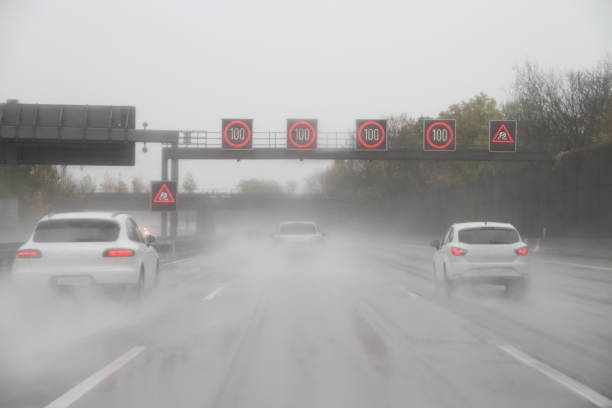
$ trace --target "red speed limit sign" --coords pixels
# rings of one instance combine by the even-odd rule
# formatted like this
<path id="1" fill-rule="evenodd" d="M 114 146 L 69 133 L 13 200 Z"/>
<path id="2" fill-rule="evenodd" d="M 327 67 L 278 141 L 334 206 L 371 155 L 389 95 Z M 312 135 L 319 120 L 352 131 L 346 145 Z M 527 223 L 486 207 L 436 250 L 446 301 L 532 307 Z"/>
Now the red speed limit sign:
<path id="1" fill-rule="evenodd" d="M 456 122 L 454 119 L 434 120 L 428 119 L 424 121 L 423 147 L 425 151 L 452 151 L 456 150 Z"/>
<path id="2" fill-rule="evenodd" d="M 222 149 L 252 149 L 252 119 L 222 119 Z"/>
<path id="3" fill-rule="evenodd" d="M 387 150 L 387 135 L 386 127 L 387 121 L 385 120 L 356 120 L 356 150 Z"/>
<path id="4" fill-rule="evenodd" d="M 317 145 L 317 119 L 287 119 L 287 148 L 291 150 L 307 150 L 316 149 Z"/>

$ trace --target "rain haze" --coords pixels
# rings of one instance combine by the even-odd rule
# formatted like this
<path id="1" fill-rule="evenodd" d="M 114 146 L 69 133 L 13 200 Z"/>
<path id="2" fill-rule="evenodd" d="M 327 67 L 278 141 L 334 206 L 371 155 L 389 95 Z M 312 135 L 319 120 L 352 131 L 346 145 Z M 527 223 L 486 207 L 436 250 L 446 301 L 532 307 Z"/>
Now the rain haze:
<path id="1" fill-rule="evenodd" d="M 458 408 L 612 408 L 612 76 L 612 1 L 239 1 L 0 0 L 0 408 L 164 407 L 249 408 Z"/>
<path id="2" fill-rule="evenodd" d="M 283 130 L 287 118 L 297 117 L 318 118 L 320 130 L 341 131 L 351 130 L 357 117 L 381 118 L 401 114 L 433 116 L 450 105 L 482 92 L 505 101 L 514 76 L 513 66 L 529 60 L 551 69 L 592 67 L 612 46 L 611 3 L 606 1 L 524 1 L 490 2 L 422 1 L 418 2 L 368 1 L 115 1 L 3 1 L 0 5 L 0 43 L 4 61 L 0 66 L 0 100 L 14 98 L 33 103 L 137 105 L 137 124 L 147 121 L 151 129 L 219 130 L 224 117 L 253 117 L 255 130 Z M 184 170 L 193 174 L 199 186 L 206 190 L 229 190 L 255 172 L 262 178 L 301 182 L 325 163 L 270 162 L 214 163 L 189 161 L 181 164 Z M 73 170 L 78 177 L 88 172 L 100 183 L 106 172 L 129 179 L 133 174 L 148 180 L 160 178 L 159 154 L 154 145 L 147 155 L 138 150 L 136 168 Z"/>

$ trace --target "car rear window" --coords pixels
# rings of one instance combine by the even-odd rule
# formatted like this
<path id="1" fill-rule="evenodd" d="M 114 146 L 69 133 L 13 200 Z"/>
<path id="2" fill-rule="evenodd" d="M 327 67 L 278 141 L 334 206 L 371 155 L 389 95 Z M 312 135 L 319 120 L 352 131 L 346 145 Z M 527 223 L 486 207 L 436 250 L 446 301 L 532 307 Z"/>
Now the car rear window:
<path id="1" fill-rule="evenodd" d="M 280 226 L 280 234 L 285 235 L 309 235 L 318 233 L 316 228 L 314 224 L 308 223 L 297 223 L 293 224 L 284 224 Z"/>
<path id="2" fill-rule="evenodd" d="M 458 236 L 458 241 L 468 244 L 511 244 L 519 241 L 519 236 L 516 230 L 508 228 L 504 228 L 482 227 L 483 228 L 464 229 L 459 231 Z"/>
<path id="3" fill-rule="evenodd" d="M 114 241 L 118 238 L 119 232 L 119 226 L 116 222 L 104 220 L 90 219 L 74 219 L 72 220 L 51 220 L 40 222 L 34 233 L 33 242 L 109 242 Z"/>

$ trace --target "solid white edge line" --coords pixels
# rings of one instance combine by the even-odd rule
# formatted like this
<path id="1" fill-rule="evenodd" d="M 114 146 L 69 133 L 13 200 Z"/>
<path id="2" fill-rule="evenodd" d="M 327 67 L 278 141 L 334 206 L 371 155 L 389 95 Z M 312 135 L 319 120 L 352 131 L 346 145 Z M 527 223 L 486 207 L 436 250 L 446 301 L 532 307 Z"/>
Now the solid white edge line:
<path id="1" fill-rule="evenodd" d="M 209 301 L 215 298 L 223 289 L 223 287 L 219 287 L 202 299 L 205 301 Z"/>
<path id="2" fill-rule="evenodd" d="M 67 408 L 86 394 L 111 375 L 143 352 L 147 348 L 143 346 L 135 346 L 119 357 L 72 388 L 51 403 L 45 406 L 45 408 Z"/>
<path id="3" fill-rule="evenodd" d="M 498 344 L 497 346 L 502 350 L 524 364 L 534 369 L 550 378 L 582 397 L 599 407 L 612 407 L 612 400 L 592 389 L 542 362 L 511 345 L 507 344 Z"/>

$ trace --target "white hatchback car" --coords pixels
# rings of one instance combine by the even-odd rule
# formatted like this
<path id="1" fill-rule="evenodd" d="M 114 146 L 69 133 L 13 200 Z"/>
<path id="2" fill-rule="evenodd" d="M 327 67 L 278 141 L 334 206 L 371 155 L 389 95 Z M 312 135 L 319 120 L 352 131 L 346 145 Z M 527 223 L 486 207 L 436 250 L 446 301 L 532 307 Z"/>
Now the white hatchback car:
<path id="1" fill-rule="evenodd" d="M 442 284 L 448 290 L 461 283 L 478 283 L 504 285 L 508 291 L 522 293 L 529 283 L 528 248 L 515 227 L 507 223 L 487 222 L 453 223 L 441 241 L 435 240 L 430 243 L 436 250 L 433 257 L 434 279 L 437 283 Z"/>
<path id="2" fill-rule="evenodd" d="M 292 222 L 282 222 L 280 223 L 276 232 L 273 236 L 275 241 L 280 244 L 299 245 L 317 244 L 323 242 L 325 235 L 319 229 L 316 223 L 312 221 L 296 221 Z"/>
<path id="3" fill-rule="evenodd" d="M 157 281 L 159 270 L 159 261 L 157 252 L 151 245 L 155 238 L 151 236 L 144 237 L 135 222 L 129 215 L 122 213 L 88 212 L 49 214 L 39 221 L 31 237 L 17 251 L 12 270 L 12 277 L 17 284 L 34 285 L 38 284 L 58 287 L 81 286 L 122 287 L 140 294 L 144 289 L 154 286 Z"/>

